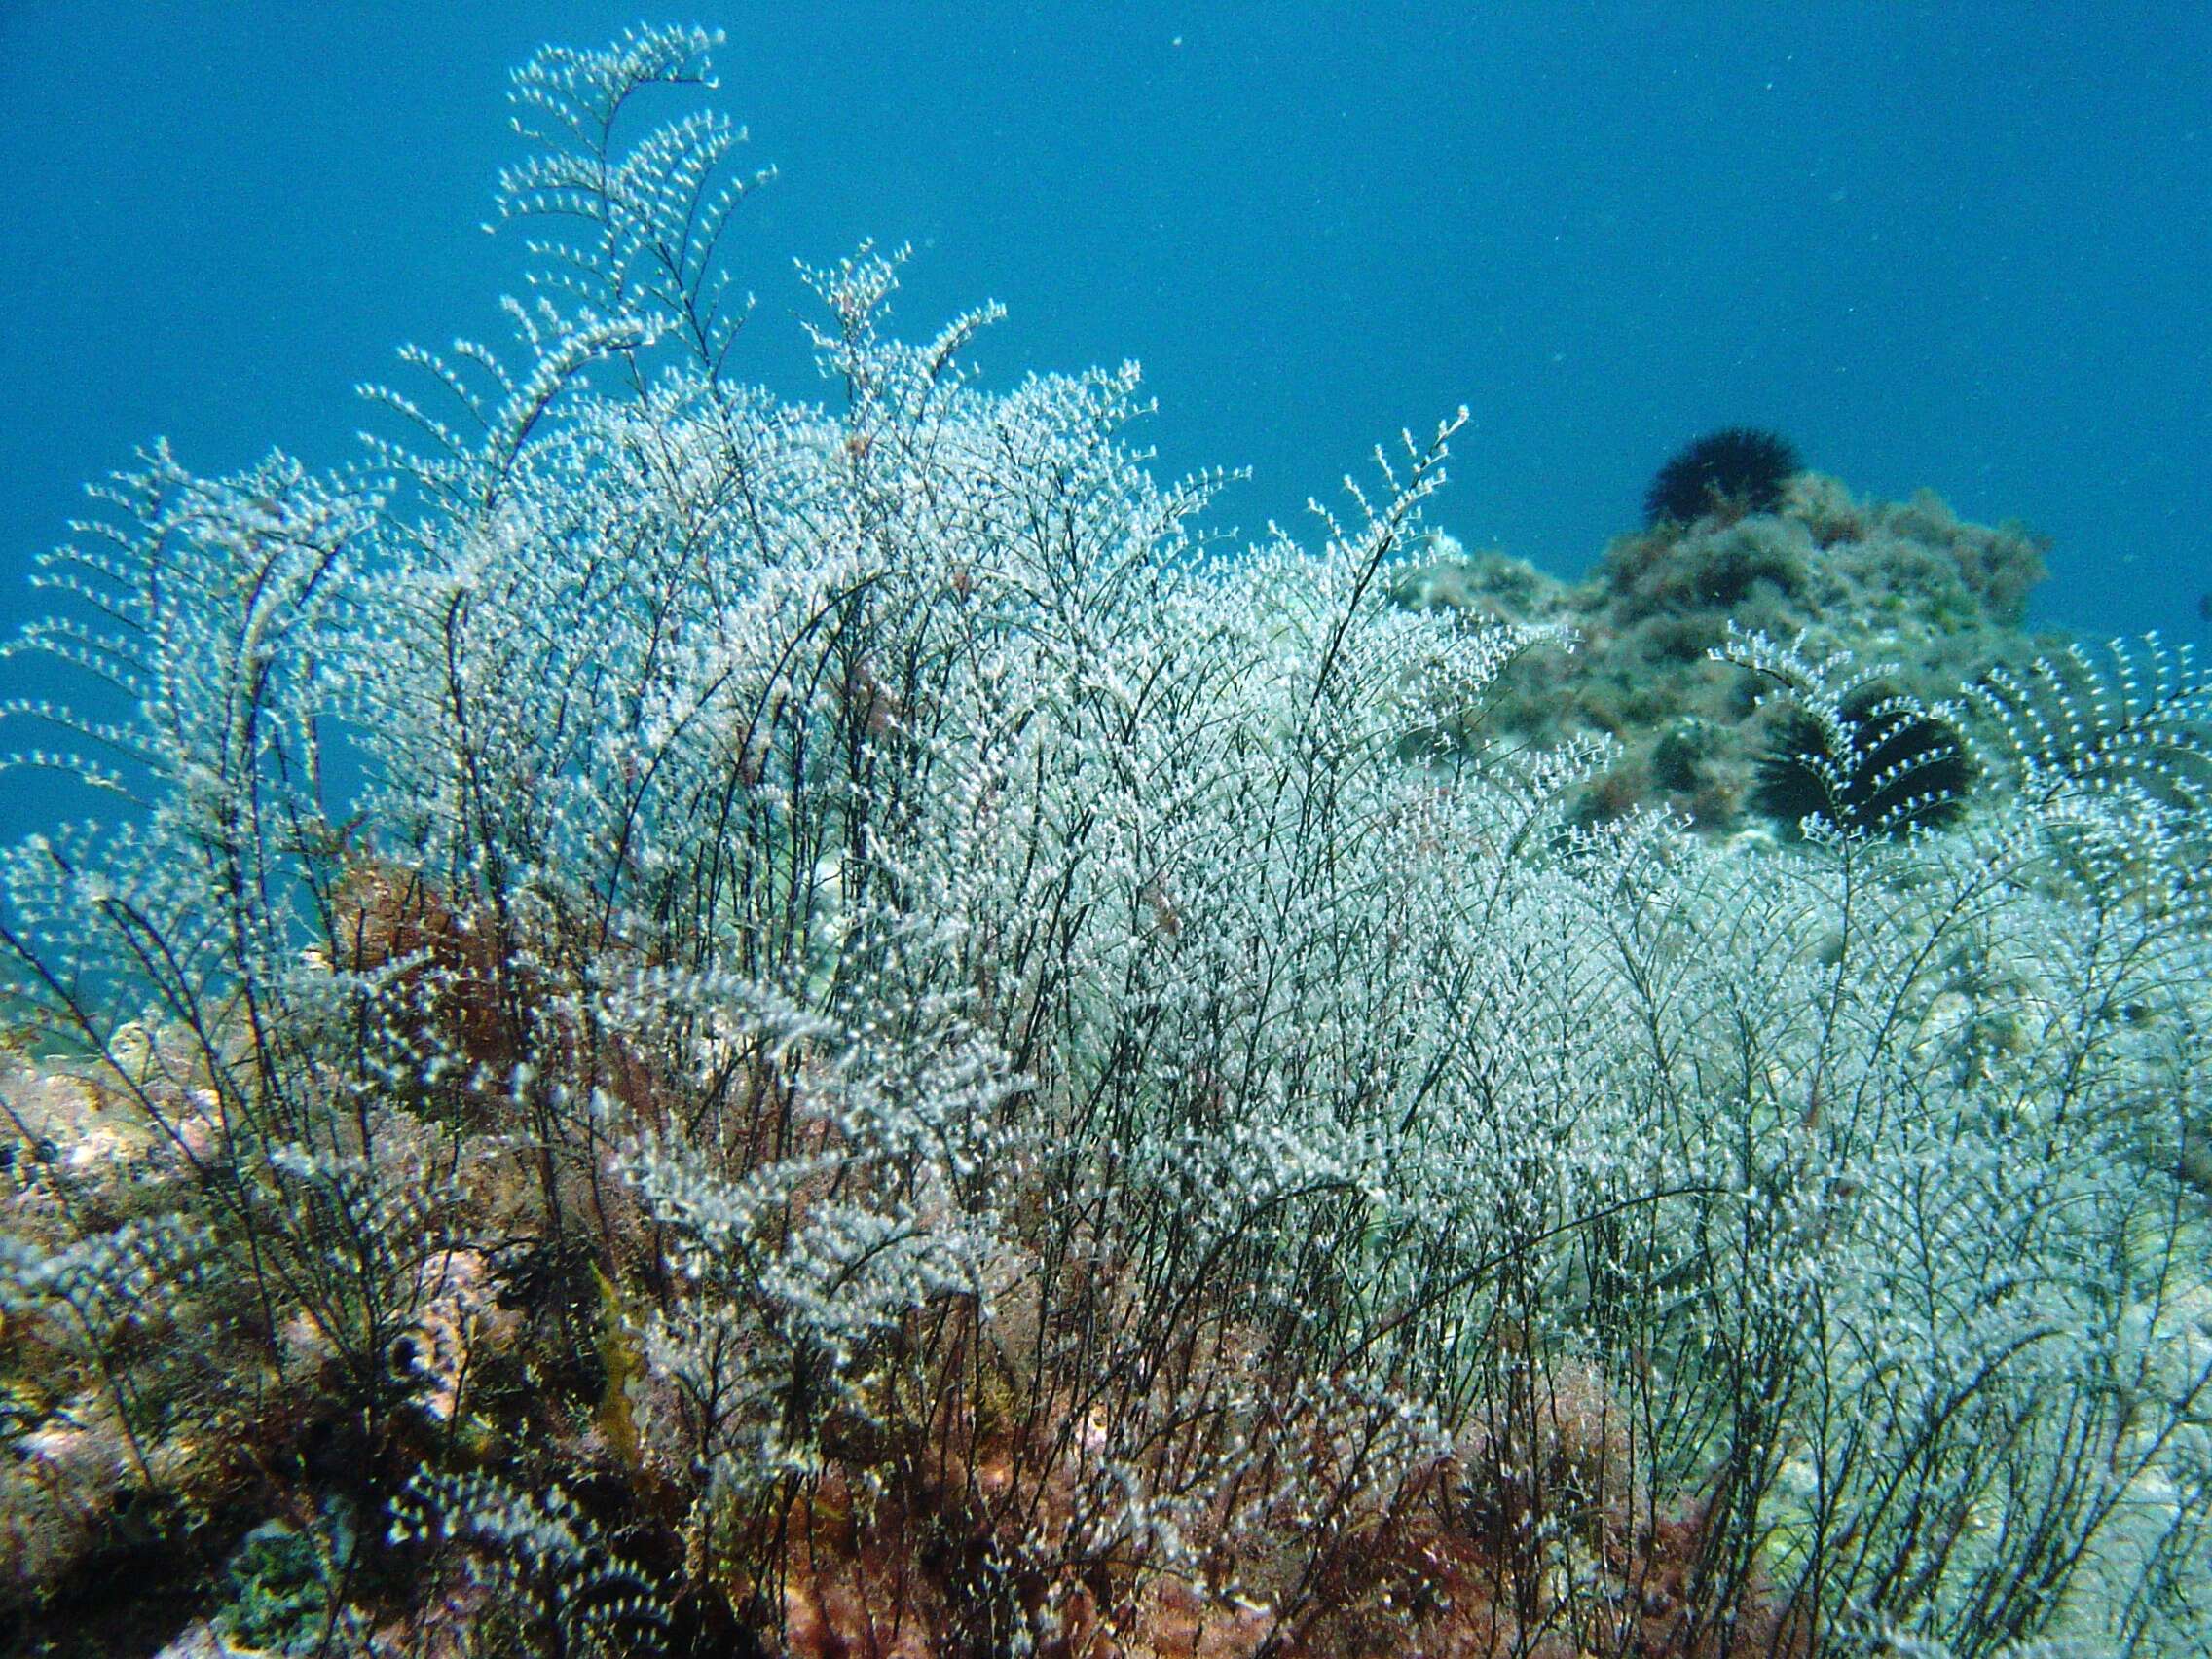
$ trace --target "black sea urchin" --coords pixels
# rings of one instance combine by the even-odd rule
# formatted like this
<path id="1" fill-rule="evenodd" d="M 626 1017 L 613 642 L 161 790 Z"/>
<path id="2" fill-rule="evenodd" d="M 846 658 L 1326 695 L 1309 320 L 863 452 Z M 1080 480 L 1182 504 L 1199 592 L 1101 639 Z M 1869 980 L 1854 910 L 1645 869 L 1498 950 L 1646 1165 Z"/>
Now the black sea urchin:
<path id="1" fill-rule="evenodd" d="M 1694 440 L 1665 463 L 1652 481 L 1644 500 L 1649 525 L 1671 522 L 1686 524 L 1726 504 L 1751 512 L 1771 511 L 1780 504 L 1784 486 L 1802 466 L 1794 446 L 1777 434 L 1754 428 L 1728 426 Z"/>
<path id="2" fill-rule="evenodd" d="M 1786 722 L 1775 743 L 1759 760 L 1752 805 L 1788 827 L 1814 815 L 1854 833 L 1899 834 L 1915 827 L 1937 827 L 1956 819 L 1972 773 L 1958 733 L 1946 719 L 1904 699 L 1886 697 L 1866 686 L 1839 708 L 1849 753 L 1838 754 L 1824 723 L 1801 710 Z"/>

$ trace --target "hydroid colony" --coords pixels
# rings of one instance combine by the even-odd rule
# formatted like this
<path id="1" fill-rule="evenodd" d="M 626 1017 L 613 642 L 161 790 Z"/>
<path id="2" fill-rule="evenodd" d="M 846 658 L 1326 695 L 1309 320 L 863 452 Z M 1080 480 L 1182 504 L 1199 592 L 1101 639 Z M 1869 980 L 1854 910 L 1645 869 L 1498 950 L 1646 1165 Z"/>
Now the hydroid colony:
<path id="1" fill-rule="evenodd" d="M 1138 405 L 1133 368 L 978 389 L 960 367 L 980 313 L 913 347 L 879 331 L 898 262 L 869 250 L 811 276 L 835 408 L 795 405 L 745 385 L 719 247 L 744 191 L 730 124 L 701 108 L 710 35 L 645 29 L 601 52 L 543 51 L 515 79 L 531 159 L 502 181 L 503 210 L 538 239 L 514 348 L 434 357 L 373 478 L 315 479 L 285 460 L 205 480 L 155 450 L 50 573 L 76 608 L 21 642 L 123 688 L 129 719 L 75 727 L 81 774 L 138 802 L 120 828 L 56 832 L 9 855 L 1 940 L 41 1021 L 9 1084 L 1 1555 L 19 1647 L 357 1654 L 1816 1654 L 1916 1641 L 1974 1655 L 2055 1635 L 2124 1652 L 2206 1652 L 2212 1295 L 2205 1283 L 2204 682 L 2158 649 L 1994 677 L 1953 706 L 1869 712 L 1862 670 L 1740 635 L 1727 671 L 1795 709 L 1813 810 L 1788 847 L 1723 847 L 1660 812 L 1571 812 L 1606 745 L 1488 742 L 1478 713 L 1504 671 L 1561 631 L 1399 605 L 1454 425 L 1389 459 L 1314 553 L 1281 540 L 1221 560 L 1197 532 L 1209 483 L 1158 486 L 1120 435 Z M 1911 715 L 1957 734 L 1972 785 L 1940 830 L 1910 766 L 1859 724 Z M 143 1591 L 124 1625 L 101 1591 L 128 1570 Z"/>

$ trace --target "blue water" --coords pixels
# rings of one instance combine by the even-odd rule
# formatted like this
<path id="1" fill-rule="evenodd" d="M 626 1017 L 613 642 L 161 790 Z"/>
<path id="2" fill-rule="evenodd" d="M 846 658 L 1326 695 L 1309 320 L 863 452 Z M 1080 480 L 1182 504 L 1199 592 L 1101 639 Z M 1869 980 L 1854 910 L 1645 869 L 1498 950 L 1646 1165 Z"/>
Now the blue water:
<path id="1" fill-rule="evenodd" d="M 1862 493 L 1935 488 L 1969 517 L 2024 519 L 2055 541 L 2036 616 L 2098 634 L 2151 628 L 2198 639 L 2212 556 L 2212 7 L 1949 4 L 1010 4 L 691 7 L 728 31 L 720 95 L 781 175 L 743 210 L 737 263 L 760 301 L 743 350 L 752 373 L 788 393 L 812 394 L 793 256 L 827 262 L 867 237 L 916 246 L 899 314 L 915 334 L 985 297 L 1012 308 L 979 350 L 988 379 L 1138 357 L 1161 404 L 1148 431 L 1163 471 L 1250 465 L 1219 509 L 1223 523 L 1294 522 L 1381 438 L 1472 405 L 1441 522 L 1570 574 L 1635 520 L 1648 475 L 1679 442 L 1716 424 L 1769 424 Z M 503 72 L 546 38 L 599 45 L 636 16 L 630 3 L 473 0 L 467 5 L 4 1 L 0 23 L 0 276 L 12 313 L 0 349 L 0 630 L 35 608 L 21 578 L 81 502 L 79 485 L 165 432 L 197 469 L 231 469 L 278 444 L 319 464 L 343 461 L 368 413 L 349 388 L 390 372 L 396 344 L 492 334 L 515 249 L 479 230 L 507 142 Z M 0 781 L 0 830 L 40 816 L 12 778 Z"/>

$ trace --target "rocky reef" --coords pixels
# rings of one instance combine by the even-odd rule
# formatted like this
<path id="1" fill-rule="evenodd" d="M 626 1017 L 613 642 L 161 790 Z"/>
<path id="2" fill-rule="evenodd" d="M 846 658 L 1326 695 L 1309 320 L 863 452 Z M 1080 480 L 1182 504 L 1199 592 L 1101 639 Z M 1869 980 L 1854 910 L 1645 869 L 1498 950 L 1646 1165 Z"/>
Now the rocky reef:
<path id="1" fill-rule="evenodd" d="M 1839 653 L 1881 669 L 1875 686 L 1933 706 L 2001 664 L 2018 670 L 2063 642 L 2023 632 L 2028 594 L 2045 575 L 2044 543 L 2023 527 L 1964 522 L 1928 490 L 1901 503 L 1859 499 L 1835 478 L 1804 471 L 1788 479 L 1772 512 L 1728 508 L 1682 523 L 1667 520 L 1614 539 L 1585 580 L 1567 583 L 1501 551 L 1469 553 L 1446 534 L 1431 533 L 1428 560 L 1400 578 L 1400 603 L 1467 619 L 1558 627 L 1573 646 L 1532 651 L 1512 666 L 1459 724 L 1487 744 L 1503 735 L 1539 747 L 1598 735 L 1618 746 L 1615 758 L 1581 790 L 1580 815 L 1599 822 L 1644 804 L 1666 804 L 1708 833 L 1788 833 L 1794 826 L 1761 810 L 1761 762 L 1788 745 L 1788 711 L 1759 701 L 1756 678 L 1713 655 L 1730 643 L 1730 628 L 1798 645 L 1815 661 Z"/>

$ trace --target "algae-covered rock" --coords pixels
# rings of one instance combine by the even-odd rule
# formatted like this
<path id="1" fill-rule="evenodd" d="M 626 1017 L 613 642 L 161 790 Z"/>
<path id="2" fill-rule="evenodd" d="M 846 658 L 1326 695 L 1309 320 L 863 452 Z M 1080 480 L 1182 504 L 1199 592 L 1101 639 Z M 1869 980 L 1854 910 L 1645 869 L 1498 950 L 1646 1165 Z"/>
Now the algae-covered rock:
<path id="1" fill-rule="evenodd" d="M 1585 581 L 1567 584 L 1497 549 L 1469 554 L 1451 536 L 1431 532 L 1424 561 L 1402 575 L 1394 592 L 1402 605 L 1485 619 L 1563 627 L 1579 640 L 1574 652 L 1533 651 L 1511 664 L 1481 714 L 1485 731 L 1547 743 L 1600 733 L 1619 746 L 1614 765 L 1583 790 L 1582 815 L 1598 820 L 1649 804 L 1665 804 L 1706 830 L 1728 834 L 1761 811 L 1760 760 L 1786 737 L 1778 711 L 1759 708 L 1751 676 L 1711 656 L 1736 630 L 1794 641 L 1815 660 L 1838 651 L 1889 667 L 1877 690 L 1934 704 L 1993 665 L 2028 661 L 2038 645 L 2020 632 L 2028 591 L 2044 576 L 2043 543 L 2021 528 L 1966 522 L 1928 490 L 1901 503 L 1858 498 L 1837 479 L 1803 471 L 1788 481 L 1774 511 L 1752 512 L 1727 500 L 1687 524 L 1668 519 L 1614 539 Z"/>

